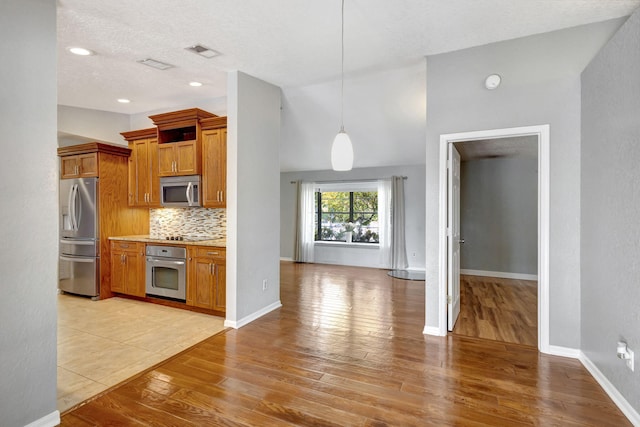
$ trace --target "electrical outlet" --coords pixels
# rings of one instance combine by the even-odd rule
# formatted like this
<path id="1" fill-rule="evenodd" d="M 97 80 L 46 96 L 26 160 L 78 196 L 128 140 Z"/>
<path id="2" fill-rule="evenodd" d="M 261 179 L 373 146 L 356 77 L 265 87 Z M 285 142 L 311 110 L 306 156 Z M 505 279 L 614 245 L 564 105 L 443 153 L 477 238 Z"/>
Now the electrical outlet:
<path id="1" fill-rule="evenodd" d="M 629 357 L 630 358 L 626 359 L 626 364 L 628 368 L 632 371 L 634 371 L 634 352 L 631 350 L 627 348 L 627 351 L 629 355 Z"/>
<path id="2" fill-rule="evenodd" d="M 264 279 L 262 283 L 262 290 L 265 291 L 268 289 L 268 283 L 267 279 Z"/>

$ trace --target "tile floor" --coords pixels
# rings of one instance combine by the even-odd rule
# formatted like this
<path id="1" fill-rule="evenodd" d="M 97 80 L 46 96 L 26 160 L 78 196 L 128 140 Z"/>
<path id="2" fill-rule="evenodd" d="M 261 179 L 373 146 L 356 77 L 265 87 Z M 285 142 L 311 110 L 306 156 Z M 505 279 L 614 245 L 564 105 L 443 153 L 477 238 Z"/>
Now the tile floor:
<path id="1" fill-rule="evenodd" d="M 154 304 L 119 298 L 112 298 L 100 301 L 93 301 L 83 297 L 61 294 L 58 298 L 58 328 L 57 347 L 58 357 L 57 380 L 57 409 L 62 412 L 124 380 L 223 330 L 224 318 Z"/>

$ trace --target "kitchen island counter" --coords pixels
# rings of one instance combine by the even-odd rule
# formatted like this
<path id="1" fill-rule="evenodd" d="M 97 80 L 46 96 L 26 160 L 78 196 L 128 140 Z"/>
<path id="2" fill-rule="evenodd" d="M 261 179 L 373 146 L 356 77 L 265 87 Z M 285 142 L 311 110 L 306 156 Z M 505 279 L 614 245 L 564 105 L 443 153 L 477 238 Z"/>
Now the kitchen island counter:
<path id="1" fill-rule="evenodd" d="M 187 246 L 205 246 L 226 248 L 226 239 L 217 239 L 193 241 L 189 240 L 167 240 L 162 238 L 152 237 L 148 235 L 130 235 L 126 236 L 115 236 L 109 237 L 110 240 L 121 241 L 127 241 L 147 243 Z"/>

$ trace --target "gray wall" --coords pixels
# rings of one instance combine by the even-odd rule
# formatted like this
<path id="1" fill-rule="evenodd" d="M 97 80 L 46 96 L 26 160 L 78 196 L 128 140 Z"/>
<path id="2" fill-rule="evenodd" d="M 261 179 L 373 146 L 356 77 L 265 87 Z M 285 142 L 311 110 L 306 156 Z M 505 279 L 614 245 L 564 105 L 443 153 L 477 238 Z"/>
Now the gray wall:
<path id="1" fill-rule="evenodd" d="M 615 20 L 428 57 L 427 62 L 426 216 L 426 326 L 439 328 L 438 309 L 438 293 L 439 267 L 438 263 L 439 193 L 439 135 L 450 133 L 533 125 L 550 124 L 550 345 L 580 349 L 580 161 L 580 73 L 621 24 L 621 20 Z M 501 74 L 504 82 L 496 91 L 485 90 L 483 83 L 486 76 L 493 73 Z"/>
<path id="2" fill-rule="evenodd" d="M 0 425 L 7 427 L 23 426 L 48 416 L 56 419 L 56 328 L 58 163 L 56 149 L 56 2 L 37 0 L 6 0 L 0 3 L 0 49 L 6 60 L 0 70 L 0 101 L 1 107 L 0 130 L 4 161 L 0 173 L 0 192 L 4 199 L 0 206 L 0 230 L 5 243 L 0 260 L 1 294 L 0 302 Z"/>
<path id="3" fill-rule="evenodd" d="M 424 269 L 424 243 L 425 175 L 424 166 L 418 165 L 411 166 L 368 168 L 354 169 L 348 172 L 322 171 L 314 171 L 281 173 L 280 186 L 281 199 L 280 204 L 280 227 L 281 231 L 280 246 L 280 256 L 284 258 L 292 258 L 294 250 L 295 212 L 296 197 L 295 186 L 289 182 L 300 179 L 307 181 L 323 181 L 369 179 L 387 178 L 394 175 L 407 176 L 405 183 L 405 210 L 407 255 L 410 268 Z M 375 267 L 379 264 L 379 252 L 368 249 L 335 249 L 332 263 L 348 265 L 361 265 Z M 365 257 L 371 258 L 369 263 L 353 251 L 361 252 L 366 251 Z"/>
<path id="4" fill-rule="evenodd" d="M 280 186 L 279 157 L 281 92 L 279 88 L 240 72 L 229 73 L 228 88 L 229 109 L 228 120 L 228 146 L 227 161 L 228 165 L 227 236 L 227 303 L 227 321 L 239 322 L 279 303 L 279 259 L 280 219 L 279 212 Z M 268 280 L 268 289 L 263 292 L 262 285 L 264 279 Z"/>
<path id="5" fill-rule="evenodd" d="M 537 275 L 537 158 L 524 157 L 510 158 L 497 158 L 478 159 L 461 162 L 461 236 L 466 241 L 461 247 L 461 268 L 465 269 L 509 273 Z"/>
<path id="6" fill-rule="evenodd" d="M 581 298 L 582 323 L 581 334 L 582 351 L 623 395 L 636 411 L 640 411 L 640 371 L 638 362 L 640 353 L 640 168 L 640 12 L 636 11 L 621 29 L 585 70 L 582 75 L 581 230 Z M 616 342 L 622 338 L 627 340 L 630 348 L 635 351 L 636 365 L 635 373 L 627 369 L 624 362 L 616 358 Z"/>
<path id="7" fill-rule="evenodd" d="M 58 131 L 60 135 L 60 146 L 78 144 L 84 142 L 81 139 L 127 145 L 127 143 L 119 133 L 130 130 L 130 124 L 129 115 L 111 112 L 58 105 Z"/>

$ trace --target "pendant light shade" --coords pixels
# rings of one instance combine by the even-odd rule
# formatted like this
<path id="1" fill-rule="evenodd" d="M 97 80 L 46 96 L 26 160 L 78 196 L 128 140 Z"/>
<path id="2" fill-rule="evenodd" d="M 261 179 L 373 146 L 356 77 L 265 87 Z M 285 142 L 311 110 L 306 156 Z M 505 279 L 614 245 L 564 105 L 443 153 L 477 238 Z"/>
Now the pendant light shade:
<path id="1" fill-rule="evenodd" d="M 338 171 L 348 171 L 352 169 L 353 163 L 353 150 L 350 138 L 343 128 L 342 128 L 333 141 L 331 152 L 331 161 L 333 170 Z"/>
<path id="2" fill-rule="evenodd" d="M 352 169 L 354 156 L 353 153 L 353 147 L 350 139 L 344 130 L 344 110 L 343 106 L 344 102 L 344 0 L 342 0 L 341 19 L 341 127 L 339 132 L 336 136 L 332 145 L 331 154 L 331 161 L 333 170 L 338 171 L 348 171 Z"/>

